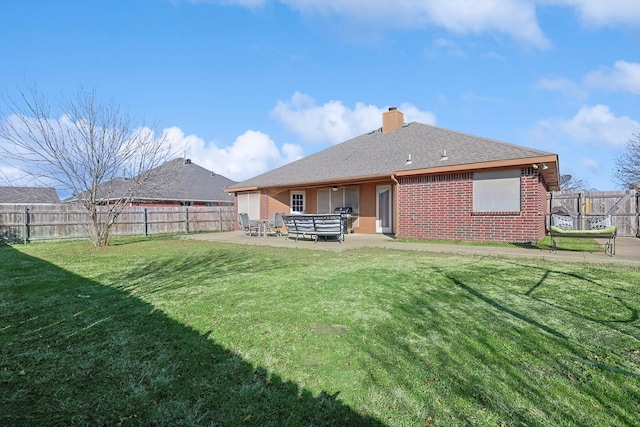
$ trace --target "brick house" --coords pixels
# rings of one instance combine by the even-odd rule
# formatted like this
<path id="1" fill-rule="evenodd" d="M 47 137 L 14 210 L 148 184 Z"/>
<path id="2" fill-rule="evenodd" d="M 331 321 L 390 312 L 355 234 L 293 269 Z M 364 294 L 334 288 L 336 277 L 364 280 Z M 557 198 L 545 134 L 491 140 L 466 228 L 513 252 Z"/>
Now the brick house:
<path id="1" fill-rule="evenodd" d="M 146 206 L 150 207 L 171 206 L 232 206 L 235 198 L 224 190 L 235 183 L 236 182 L 206 169 L 194 163 L 189 159 L 177 158 L 162 165 L 152 171 L 153 178 L 139 188 L 129 202 L 129 206 Z M 97 196 L 105 204 L 119 200 L 123 195 L 128 194 L 132 182 L 135 178 L 118 178 L 99 185 Z"/>
<path id="2" fill-rule="evenodd" d="M 286 165 L 229 187 L 225 191 L 235 194 L 237 212 L 248 212 L 251 219 L 265 219 L 275 212 L 331 213 L 337 207 L 352 206 L 354 214 L 353 230 L 358 233 L 388 233 L 403 238 L 509 242 L 520 241 L 539 241 L 545 234 L 546 192 L 560 189 L 558 155 L 542 151 L 414 122 L 405 124 L 403 113 L 392 107 L 382 117 L 382 127 Z"/>
<path id="3" fill-rule="evenodd" d="M 0 187 L 0 204 L 55 204 L 60 202 L 59 196 L 54 188 L 50 187 Z"/>

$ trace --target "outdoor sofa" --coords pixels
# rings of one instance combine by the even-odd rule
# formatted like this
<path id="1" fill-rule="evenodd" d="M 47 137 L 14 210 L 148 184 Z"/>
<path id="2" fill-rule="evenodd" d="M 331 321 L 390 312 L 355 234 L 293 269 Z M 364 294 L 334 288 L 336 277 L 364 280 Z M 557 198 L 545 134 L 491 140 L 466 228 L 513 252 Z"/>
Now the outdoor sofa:
<path id="1" fill-rule="evenodd" d="M 324 237 L 325 241 L 329 237 L 336 237 L 340 243 L 344 240 L 343 220 L 340 214 L 293 214 L 282 216 L 287 232 L 288 237 L 295 236 L 296 242 L 301 235 L 304 239 L 307 236 L 317 242 L 319 237 Z"/>

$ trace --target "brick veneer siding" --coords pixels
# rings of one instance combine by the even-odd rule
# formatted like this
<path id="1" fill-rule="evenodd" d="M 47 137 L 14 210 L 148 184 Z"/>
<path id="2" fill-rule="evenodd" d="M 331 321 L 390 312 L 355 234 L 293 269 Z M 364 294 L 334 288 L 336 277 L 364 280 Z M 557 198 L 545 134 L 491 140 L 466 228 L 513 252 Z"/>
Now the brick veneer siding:
<path id="1" fill-rule="evenodd" d="M 530 168 L 523 168 L 521 172 L 521 210 L 517 212 L 473 212 L 473 172 L 398 178 L 398 204 L 396 236 L 405 238 L 459 240 L 465 241 L 494 242 L 539 241 L 545 234 L 546 187 L 537 170 Z"/>

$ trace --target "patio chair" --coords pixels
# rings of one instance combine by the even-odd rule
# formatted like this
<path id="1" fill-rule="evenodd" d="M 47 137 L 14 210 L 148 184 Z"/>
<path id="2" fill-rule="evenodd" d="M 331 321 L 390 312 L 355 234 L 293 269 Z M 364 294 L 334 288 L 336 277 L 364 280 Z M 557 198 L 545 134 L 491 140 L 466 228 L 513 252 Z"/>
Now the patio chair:
<path id="1" fill-rule="evenodd" d="M 284 228 L 284 222 L 282 217 L 282 213 L 276 212 L 278 213 L 272 213 L 269 220 L 268 227 L 269 232 L 273 233 L 277 236 L 282 236 L 282 228 Z"/>
<path id="2" fill-rule="evenodd" d="M 252 236 L 255 231 L 255 235 L 259 235 L 259 224 L 255 221 L 250 221 L 247 213 L 238 213 L 238 220 L 242 233 L 242 237 L 248 237 Z"/>

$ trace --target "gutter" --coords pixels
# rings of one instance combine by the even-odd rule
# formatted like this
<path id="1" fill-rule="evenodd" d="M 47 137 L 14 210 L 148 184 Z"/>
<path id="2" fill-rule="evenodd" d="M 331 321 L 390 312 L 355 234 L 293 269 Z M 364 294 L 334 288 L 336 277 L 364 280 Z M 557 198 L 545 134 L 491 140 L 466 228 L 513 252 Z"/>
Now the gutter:
<path id="1" fill-rule="evenodd" d="M 255 191 L 259 189 L 258 187 L 254 186 L 250 187 L 242 187 L 226 188 L 225 187 L 224 192 L 229 193 L 233 193 L 249 191 Z"/>

